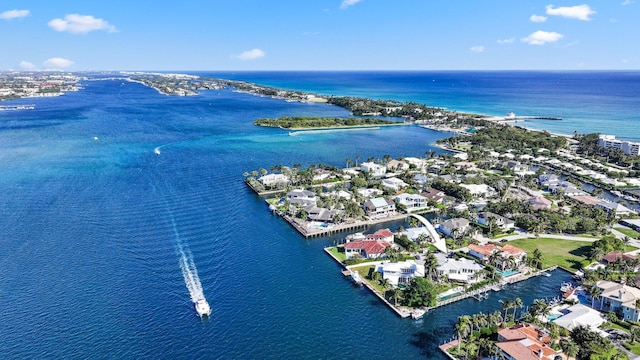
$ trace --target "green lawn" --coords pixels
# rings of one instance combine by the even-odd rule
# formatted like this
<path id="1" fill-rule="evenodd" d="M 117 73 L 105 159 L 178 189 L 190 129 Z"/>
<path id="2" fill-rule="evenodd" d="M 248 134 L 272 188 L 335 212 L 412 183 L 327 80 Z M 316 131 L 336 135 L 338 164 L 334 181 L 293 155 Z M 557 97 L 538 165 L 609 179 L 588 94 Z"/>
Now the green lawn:
<path id="1" fill-rule="evenodd" d="M 620 227 L 614 227 L 614 229 L 618 231 L 631 238 L 636 239 L 640 236 L 640 233 L 632 229 Z"/>
<path id="2" fill-rule="evenodd" d="M 328 248 L 328 251 L 340 261 L 341 261 L 343 264 L 346 259 L 346 256 L 344 252 L 340 252 L 337 247 L 332 247 Z"/>
<path id="3" fill-rule="evenodd" d="M 556 265 L 569 270 L 574 271 L 582 268 L 582 264 L 588 257 L 592 243 L 581 241 L 555 239 L 551 238 L 533 238 L 529 239 L 522 239 L 510 241 L 509 243 L 526 251 L 529 255 L 537 248 L 543 253 L 543 265 L 545 268 Z"/>

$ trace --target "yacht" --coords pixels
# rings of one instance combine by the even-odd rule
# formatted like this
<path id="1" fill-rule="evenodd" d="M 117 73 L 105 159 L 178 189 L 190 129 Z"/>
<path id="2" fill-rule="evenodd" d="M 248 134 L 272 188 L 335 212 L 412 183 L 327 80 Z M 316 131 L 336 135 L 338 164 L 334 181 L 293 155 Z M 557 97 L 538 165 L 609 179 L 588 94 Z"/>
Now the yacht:
<path id="1" fill-rule="evenodd" d="M 195 308 L 198 314 L 201 318 L 205 316 L 209 317 L 211 313 L 211 309 L 206 299 L 203 298 L 199 299 L 195 302 Z"/>

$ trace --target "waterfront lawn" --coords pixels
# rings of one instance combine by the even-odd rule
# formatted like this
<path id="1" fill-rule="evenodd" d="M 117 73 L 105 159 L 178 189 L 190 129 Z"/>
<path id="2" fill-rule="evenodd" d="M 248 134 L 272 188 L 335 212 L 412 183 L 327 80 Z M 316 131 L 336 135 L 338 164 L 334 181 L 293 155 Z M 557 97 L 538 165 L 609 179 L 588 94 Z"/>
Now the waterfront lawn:
<path id="1" fill-rule="evenodd" d="M 341 262 L 344 263 L 346 259 L 346 255 L 345 252 L 340 252 L 338 248 L 339 247 L 329 247 L 328 250 L 331 254 Z"/>
<path id="2" fill-rule="evenodd" d="M 556 265 L 567 270 L 574 271 L 581 269 L 586 259 L 587 261 L 591 247 L 591 243 L 582 241 L 556 239 L 552 238 L 532 238 L 528 239 L 521 239 L 510 241 L 509 243 L 526 251 L 530 255 L 537 247 L 542 252 L 543 258 L 543 267 L 546 268 Z"/>
<path id="3" fill-rule="evenodd" d="M 614 227 L 614 229 L 633 239 L 636 239 L 640 237 L 640 233 L 632 229 L 621 227 Z"/>

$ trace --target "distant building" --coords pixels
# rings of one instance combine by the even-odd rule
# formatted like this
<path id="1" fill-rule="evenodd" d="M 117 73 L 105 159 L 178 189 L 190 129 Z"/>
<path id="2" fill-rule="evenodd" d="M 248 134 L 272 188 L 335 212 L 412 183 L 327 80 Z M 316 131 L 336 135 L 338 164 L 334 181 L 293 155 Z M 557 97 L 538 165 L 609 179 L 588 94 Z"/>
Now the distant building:
<path id="1" fill-rule="evenodd" d="M 616 139 L 615 135 L 599 135 L 598 145 L 604 148 L 616 148 L 621 150 L 624 154 L 632 156 L 640 156 L 640 142 L 633 142 Z"/>
<path id="2" fill-rule="evenodd" d="M 514 221 L 494 213 L 486 212 L 479 212 L 478 215 L 477 222 L 482 225 L 489 226 L 492 219 L 498 227 L 503 230 L 509 230 L 515 228 L 515 223 Z"/>
<path id="3" fill-rule="evenodd" d="M 408 186 L 408 184 L 401 180 L 395 177 L 390 177 L 392 178 L 386 178 L 381 181 L 381 183 L 384 187 L 389 188 L 394 190 L 398 190 L 404 188 Z"/>
<path id="4" fill-rule="evenodd" d="M 543 196 L 535 196 L 537 197 L 532 197 L 527 200 L 527 201 L 531 206 L 533 210 L 548 209 L 552 208 L 552 201 L 548 199 Z"/>
<path id="5" fill-rule="evenodd" d="M 380 177 L 385 175 L 387 170 L 385 166 L 371 162 L 363 162 L 360 167 L 362 172 L 368 172 L 371 176 L 376 177 Z"/>
<path id="6" fill-rule="evenodd" d="M 426 197 L 427 199 L 435 202 L 438 204 L 442 204 L 444 200 L 447 197 L 445 193 L 439 190 L 433 189 L 434 188 L 429 188 L 422 193 L 422 196 Z"/>

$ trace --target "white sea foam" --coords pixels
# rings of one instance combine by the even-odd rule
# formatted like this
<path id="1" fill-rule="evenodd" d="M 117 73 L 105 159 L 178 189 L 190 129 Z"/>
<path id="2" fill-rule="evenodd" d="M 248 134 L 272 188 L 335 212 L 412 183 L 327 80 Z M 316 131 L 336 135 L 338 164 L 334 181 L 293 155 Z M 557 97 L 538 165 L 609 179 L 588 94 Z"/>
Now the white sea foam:
<path id="1" fill-rule="evenodd" d="M 191 299 L 194 303 L 200 299 L 205 299 L 206 301 L 201 282 L 198 275 L 197 269 L 193 260 L 193 257 L 187 245 L 183 244 L 179 234 L 175 220 L 172 215 L 171 219 L 176 240 L 177 252 L 180 257 L 179 261 L 185 284 L 189 292 Z"/>

